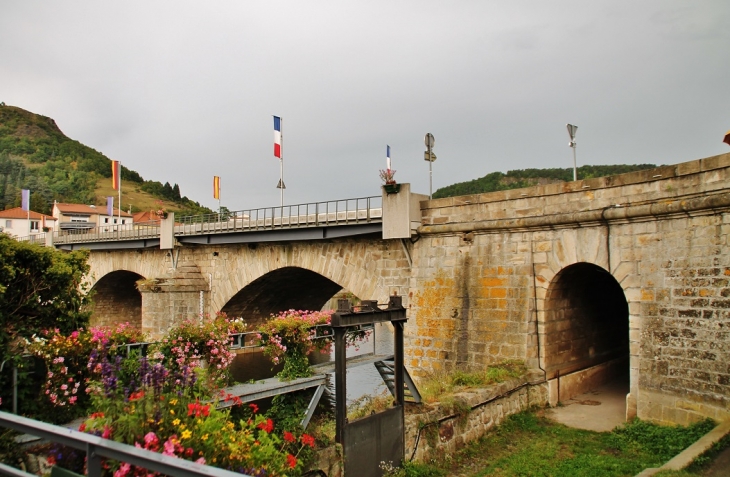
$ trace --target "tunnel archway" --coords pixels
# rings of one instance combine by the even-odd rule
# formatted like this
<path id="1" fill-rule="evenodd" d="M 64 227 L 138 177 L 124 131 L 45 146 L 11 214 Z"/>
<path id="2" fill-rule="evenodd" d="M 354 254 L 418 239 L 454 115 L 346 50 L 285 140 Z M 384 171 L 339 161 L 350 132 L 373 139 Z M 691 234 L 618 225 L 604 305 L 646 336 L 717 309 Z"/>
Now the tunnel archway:
<path id="1" fill-rule="evenodd" d="M 222 307 L 221 311 L 232 317 L 241 317 L 250 325 L 254 326 L 266 319 L 272 314 L 288 309 L 319 310 L 343 287 L 331 280 L 315 272 L 297 267 L 285 267 L 273 271 L 255 280 L 238 292 Z"/>
<path id="2" fill-rule="evenodd" d="M 121 270 L 109 273 L 96 282 L 92 289 L 94 291 L 90 326 L 108 326 L 113 327 L 123 323 L 128 323 L 140 330 L 142 326 L 142 297 L 135 283 L 144 277 L 131 271 Z"/>
<path id="3" fill-rule="evenodd" d="M 545 305 L 544 342 L 544 367 L 549 376 L 561 376 L 594 367 L 603 363 L 625 360 L 623 372 L 627 371 L 629 351 L 629 310 L 627 301 L 622 287 L 608 271 L 594 264 L 582 262 L 566 267 L 557 274 L 548 289 Z M 592 384 L 615 378 L 616 368 L 605 372 L 602 378 L 599 373 Z"/>

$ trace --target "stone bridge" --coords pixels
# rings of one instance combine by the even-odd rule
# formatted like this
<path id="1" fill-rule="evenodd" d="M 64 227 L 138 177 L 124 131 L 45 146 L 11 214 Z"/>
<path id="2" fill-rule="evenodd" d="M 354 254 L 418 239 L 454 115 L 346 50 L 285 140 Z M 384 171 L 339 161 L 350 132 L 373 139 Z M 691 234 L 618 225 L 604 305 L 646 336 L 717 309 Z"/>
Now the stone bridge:
<path id="1" fill-rule="evenodd" d="M 460 368 L 478 368 L 509 359 L 526 361 L 536 379 L 546 381 L 553 404 L 617 376 L 627 376 L 627 415 L 667 422 L 686 423 L 707 416 L 717 419 L 730 419 L 730 246 L 730 153 L 705 159 L 635 173 L 493 193 L 418 202 L 406 186 L 399 194 L 383 197 L 383 232 L 331 239 L 185 245 L 168 250 L 92 250 L 90 282 L 96 292 L 95 323 L 106 324 L 131 320 L 157 336 L 177 321 L 221 310 L 255 323 L 284 308 L 319 309 L 341 288 L 360 298 L 384 301 L 390 293 L 402 294 L 410 312 L 406 332 L 406 364 L 416 378 Z M 408 225 L 396 232 L 386 224 L 390 201 L 410 211 L 421 224 L 411 233 Z"/>

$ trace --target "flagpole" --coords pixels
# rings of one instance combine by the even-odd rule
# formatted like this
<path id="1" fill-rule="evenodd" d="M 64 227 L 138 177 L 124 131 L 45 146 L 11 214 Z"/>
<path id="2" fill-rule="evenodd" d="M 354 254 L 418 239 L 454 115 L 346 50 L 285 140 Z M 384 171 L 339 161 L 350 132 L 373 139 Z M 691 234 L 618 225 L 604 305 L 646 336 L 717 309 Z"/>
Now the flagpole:
<path id="1" fill-rule="evenodd" d="M 121 225 L 121 207 L 122 203 L 121 199 L 122 191 L 122 185 L 121 187 L 122 182 L 121 177 L 122 173 L 122 169 L 121 162 L 119 162 L 119 177 L 118 206 L 118 224 L 116 225 Z M 119 228 L 116 229 L 119 230 Z M 113 214 L 113 209 L 112 212 Z"/>
<path id="2" fill-rule="evenodd" d="M 280 173 L 281 196 L 281 207 L 283 208 L 284 204 L 284 192 L 283 169 L 283 125 L 283 121 L 284 120 L 280 119 L 281 131 L 281 142 Z"/>

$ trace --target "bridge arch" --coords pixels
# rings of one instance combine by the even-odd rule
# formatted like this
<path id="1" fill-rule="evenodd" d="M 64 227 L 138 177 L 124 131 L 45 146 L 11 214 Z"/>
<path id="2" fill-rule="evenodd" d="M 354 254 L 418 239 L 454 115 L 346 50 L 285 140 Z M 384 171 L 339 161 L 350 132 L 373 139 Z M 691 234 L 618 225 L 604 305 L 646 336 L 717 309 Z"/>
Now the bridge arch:
<path id="1" fill-rule="evenodd" d="M 248 324 L 256 325 L 272 314 L 289 309 L 320 310 L 330 298 L 340 291 L 343 287 L 328 278 L 310 270 L 298 267 L 286 266 L 272 271 L 256 279 L 239 291 L 222 307 L 222 311 L 233 317 L 243 317 Z"/>
<path id="2" fill-rule="evenodd" d="M 91 326 L 108 326 L 112 327 L 127 322 L 139 330 L 142 326 L 142 296 L 136 286 L 136 282 L 144 277 L 134 272 L 126 270 L 119 270 L 108 273 L 95 282 L 92 289 L 93 295 L 92 314 L 90 320 Z"/>
<path id="3" fill-rule="evenodd" d="M 545 299 L 544 326 L 544 366 L 549 376 L 562 376 L 609 363 L 621 363 L 597 372 L 589 387 L 613 377 L 620 371 L 626 371 L 629 354 L 629 305 L 623 289 L 619 283 L 608 271 L 597 265 L 585 262 L 578 262 L 564 268 L 557 273 L 549 285 Z M 576 386 L 574 392 L 563 393 L 563 399 L 582 392 L 581 386 Z"/>
<path id="4" fill-rule="evenodd" d="M 269 244 L 257 246 L 242 246 L 225 250 L 212 247 L 205 250 L 224 258 L 214 262 L 212 267 L 200 266 L 201 274 L 211 277 L 210 309 L 235 311 L 241 307 L 244 301 L 249 300 L 246 310 L 253 310 L 257 305 L 264 316 L 284 309 L 304 307 L 318 309 L 342 287 L 361 299 L 374 299 L 384 303 L 393 292 L 407 296 L 410 268 L 403 245 L 397 242 L 364 237 L 360 239 L 340 239 L 336 240 Z M 266 305 L 262 293 L 277 293 L 272 299 L 283 300 L 280 306 Z M 285 296 L 283 292 L 296 294 L 297 300 Z M 298 286 L 304 287 L 306 291 L 293 291 Z M 259 298 L 251 298 L 252 293 L 260 294 Z"/>

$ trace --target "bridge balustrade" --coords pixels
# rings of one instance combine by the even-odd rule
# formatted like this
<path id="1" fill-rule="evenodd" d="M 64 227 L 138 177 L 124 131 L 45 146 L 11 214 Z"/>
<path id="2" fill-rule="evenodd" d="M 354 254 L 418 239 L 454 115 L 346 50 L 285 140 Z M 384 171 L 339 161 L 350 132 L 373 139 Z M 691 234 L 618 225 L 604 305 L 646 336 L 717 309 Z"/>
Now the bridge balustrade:
<path id="1" fill-rule="evenodd" d="M 382 196 L 370 197 L 262 208 L 180 217 L 176 222 L 174 231 L 176 235 L 197 235 L 201 234 L 266 230 L 289 228 L 327 226 L 376 222 L 382 221 Z"/>
<path id="2" fill-rule="evenodd" d="M 118 225 L 106 225 L 88 230 L 73 230 L 54 232 L 53 239 L 54 244 L 73 243 L 96 242 L 143 239 L 159 237 L 160 231 L 160 221 L 151 221 L 130 224 Z"/>

